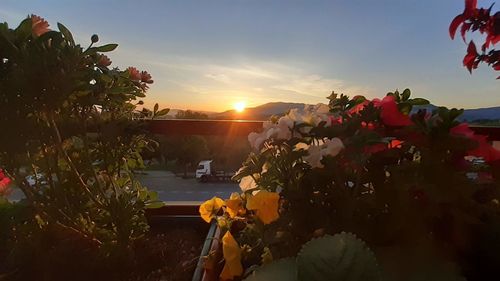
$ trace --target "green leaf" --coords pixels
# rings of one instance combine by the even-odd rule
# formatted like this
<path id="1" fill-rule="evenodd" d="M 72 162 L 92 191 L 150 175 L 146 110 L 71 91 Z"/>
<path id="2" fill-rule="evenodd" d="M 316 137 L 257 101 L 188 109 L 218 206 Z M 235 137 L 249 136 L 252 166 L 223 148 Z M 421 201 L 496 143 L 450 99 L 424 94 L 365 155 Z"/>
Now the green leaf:
<path id="1" fill-rule="evenodd" d="M 161 201 L 154 201 L 156 202 L 147 203 L 145 206 L 145 208 L 149 209 L 153 209 L 160 208 L 166 205 L 165 204 L 165 203 Z"/>
<path id="2" fill-rule="evenodd" d="M 406 102 L 401 102 L 403 103 L 398 104 L 398 107 L 401 112 L 405 114 L 409 114 L 412 108 L 411 104 L 410 104 Z"/>
<path id="3" fill-rule="evenodd" d="M 411 92 L 409 89 L 405 89 L 401 95 L 403 101 L 405 101 L 409 99 Z"/>
<path id="4" fill-rule="evenodd" d="M 157 102 L 154 106 L 153 112 L 156 114 L 157 110 L 158 112 L 159 106 Z"/>
<path id="5" fill-rule="evenodd" d="M 149 191 L 149 200 L 154 201 L 158 200 L 159 196 L 158 198 L 158 193 L 155 191 Z"/>
<path id="6" fill-rule="evenodd" d="M 168 114 L 170 110 L 171 109 L 166 108 L 168 109 L 163 109 L 159 111 L 154 115 L 158 116 L 163 116 Z"/>
<path id="7" fill-rule="evenodd" d="M 63 35 L 66 40 L 66 41 L 71 43 L 71 45 L 75 45 L 75 43 L 73 37 L 71 33 L 63 24 L 59 23 L 57 23 L 58 28 L 59 30 Z"/>
<path id="8" fill-rule="evenodd" d="M 410 102 L 413 105 L 425 105 L 429 104 L 429 101 L 425 99 L 421 98 L 413 98 L 415 99 L 411 99 Z"/>
<path id="9" fill-rule="evenodd" d="M 29 18 L 24 19 L 15 30 L 16 33 L 22 37 L 27 37 L 31 35 L 32 33 L 32 22 L 31 18 L 27 17 Z"/>
<path id="10" fill-rule="evenodd" d="M 112 51 L 117 48 L 118 44 L 107 44 L 102 46 L 96 47 L 94 47 L 96 51 L 101 52 L 108 52 Z"/>
<path id="11" fill-rule="evenodd" d="M 247 281 L 297 281 L 297 267 L 296 262 L 294 258 L 287 258 L 274 261 L 269 264 L 259 267 L 254 271 L 244 280 Z"/>
<path id="12" fill-rule="evenodd" d="M 376 281 L 381 280 L 381 274 L 375 256 L 362 240 L 358 239 L 353 234 L 344 232 L 333 236 L 328 235 L 317 239 L 314 239 L 304 244 L 297 258 L 297 265 L 298 279 L 301 281 L 323 281 L 332 280 L 355 281 Z"/>

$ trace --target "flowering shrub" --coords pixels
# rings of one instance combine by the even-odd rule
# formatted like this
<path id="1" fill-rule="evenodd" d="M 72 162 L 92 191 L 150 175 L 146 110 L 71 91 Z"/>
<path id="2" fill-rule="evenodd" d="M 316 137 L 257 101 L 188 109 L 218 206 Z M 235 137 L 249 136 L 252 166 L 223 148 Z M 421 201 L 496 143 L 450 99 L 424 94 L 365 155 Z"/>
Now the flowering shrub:
<path id="1" fill-rule="evenodd" d="M 265 123 L 263 132 L 249 134 L 249 141 L 257 152 L 251 154 L 235 177 L 240 183 L 242 194 L 233 193 L 226 201 L 215 197 L 200 206 L 201 216 L 208 222 L 214 218 L 225 232 L 223 247 L 226 263 L 221 275 L 222 279 L 231 279 L 244 275 L 244 271 L 254 265 L 265 264 L 272 260 L 296 256 L 303 244 L 312 238 L 344 231 L 355 233 L 374 249 L 383 266 L 395 271 L 408 270 L 400 275 L 422 273 L 446 253 L 449 262 L 464 262 L 463 254 L 470 250 L 477 225 L 487 225 L 499 222 L 498 164 L 500 153 L 488 143 L 485 136 L 476 135 L 466 124 L 456 121 L 462 110 L 439 107 L 431 112 L 425 109 L 429 101 L 410 97 L 410 90 L 406 89 L 402 93 L 394 92 L 381 99 L 369 100 L 362 96 L 349 97 L 332 93 L 328 105 L 309 106 L 302 111 L 293 109 L 282 117 Z M 470 175 L 478 169 L 464 158 L 469 155 L 483 157 L 488 163 L 482 172 L 490 175 L 489 179 L 477 182 Z M 396 248 L 397 252 L 420 253 L 404 267 L 406 257 L 375 250 L 382 247 Z M 466 274 L 458 269 L 445 274 Z"/>
<path id="2" fill-rule="evenodd" d="M 491 11 L 493 4 L 487 9 L 483 8 L 477 8 L 477 0 L 465 0 L 465 8 L 463 13 L 455 17 L 451 23 L 449 29 L 450 37 L 453 39 L 459 27 L 461 26 L 460 31 L 462 37 L 465 43 L 467 38 L 465 36 L 468 31 L 478 31 L 482 34 L 485 34 L 485 41 L 481 46 L 481 53 L 478 52 L 475 43 L 471 40 L 468 45 L 467 52 L 463 60 L 463 64 L 470 72 L 478 67 L 479 63 L 483 62 L 489 64 L 495 71 L 500 71 L 500 51 L 492 48 L 496 43 L 500 42 L 500 11 L 492 15 Z"/>
<path id="3" fill-rule="evenodd" d="M 70 237 L 109 252 L 103 256 L 109 256 L 110 249 L 129 250 L 132 242 L 143 237 L 148 228 L 144 215 L 144 207 L 160 206 L 155 193 L 147 191 L 134 177 L 133 170 L 143 167 L 140 151 L 154 144 L 145 136 L 140 122 L 133 122 L 131 117 L 135 114 L 135 100 L 144 97 L 149 84 L 153 81 L 147 72 L 131 68 L 123 70 L 111 66 L 111 61 L 104 53 L 116 49 L 116 44 L 94 46 L 98 41 L 97 35 L 92 36 L 90 46 L 84 49 L 75 42 L 71 33 L 64 25 L 58 23 L 58 31 L 49 29 L 49 24 L 41 17 L 33 15 L 21 22 L 17 28 L 12 29 L 5 23 L 0 24 L 0 124 L 3 129 L 0 135 L 0 167 L 4 168 L 0 176 L 0 191 L 5 192 L 6 175 L 23 192 L 33 211 L 32 221 L 34 226 L 25 233 L 13 233 L 15 239 L 31 239 L 40 230 L 52 233 L 54 237 Z M 161 112 L 155 106 L 155 114 Z"/>

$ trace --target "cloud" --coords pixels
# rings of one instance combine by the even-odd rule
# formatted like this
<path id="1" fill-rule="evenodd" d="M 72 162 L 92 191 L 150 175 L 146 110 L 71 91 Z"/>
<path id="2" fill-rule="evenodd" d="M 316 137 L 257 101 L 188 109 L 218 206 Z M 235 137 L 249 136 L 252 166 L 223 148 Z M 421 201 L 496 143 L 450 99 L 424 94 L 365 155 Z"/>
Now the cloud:
<path id="1" fill-rule="evenodd" d="M 191 58 L 168 55 L 148 59 L 143 57 L 139 60 L 155 77 L 157 81 L 161 81 L 156 85 L 155 92 L 160 92 L 163 100 L 170 100 L 180 103 L 183 98 L 189 107 L 194 103 L 198 103 L 197 108 L 206 107 L 212 110 L 216 107 L 224 110 L 228 105 L 240 100 L 246 100 L 250 106 L 273 101 L 283 101 L 313 103 L 324 102 L 331 91 L 340 92 L 350 95 L 367 94 L 371 92 L 368 88 L 351 83 L 338 77 L 329 77 L 323 73 L 319 73 L 314 67 L 309 67 L 282 62 L 272 62 L 253 59 L 242 59 L 222 62 L 208 58 Z M 127 55 L 129 59 L 134 57 Z"/>
<path id="2" fill-rule="evenodd" d="M 222 83 L 230 83 L 231 81 L 229 77 L 227 75 L 223 74 L 205 74 L 205 77 L 209 78 Z"/>

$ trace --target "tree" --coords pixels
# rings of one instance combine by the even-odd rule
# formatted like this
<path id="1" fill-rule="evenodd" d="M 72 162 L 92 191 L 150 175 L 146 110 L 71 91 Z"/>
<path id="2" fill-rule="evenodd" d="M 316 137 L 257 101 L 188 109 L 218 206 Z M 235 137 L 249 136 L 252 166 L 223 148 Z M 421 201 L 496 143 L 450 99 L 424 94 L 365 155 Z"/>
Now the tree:
<path id="1" fill-rule="evenodd" d="M 204 137 L 198 136 L 173 137 L 163 142 L 162 143 L 162 150 L 164 154 L 165 159 L 176 160 L 179 166 L 182 166 L 184 172 L 184 176 L 187 177 L 187 173 L 189 168 L 197 165 L 199 161 L 209 156 L 209 151 L 207 143 Z"/>
<path id="2" fill-rule="evenodd" d="M 176 115 L 175 114 L 176 119 L 208 119 L 209 117 L 207 114 L 190 110 L 183 111 L 181 110 L 179 111 L 178 111 Z"/>

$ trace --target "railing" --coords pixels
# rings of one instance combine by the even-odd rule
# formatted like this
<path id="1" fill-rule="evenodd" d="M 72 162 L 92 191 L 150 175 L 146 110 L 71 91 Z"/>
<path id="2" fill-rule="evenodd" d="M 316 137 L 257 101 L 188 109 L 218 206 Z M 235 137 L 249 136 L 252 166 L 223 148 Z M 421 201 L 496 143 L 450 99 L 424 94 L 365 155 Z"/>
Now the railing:
<path id="1" fill-rule="evenodd" d="M 198 120 L 176 119 L 170 120 L 155 120 L 149 121 L 149 131 L 155 134 L 168 135 L 207 135 L 230 136 L 247 136 L 249 133 L 259 131 L 261 130 L 263 121 L 224 120 Z"/>
<path id="2" fill-rule="evenodd" d="M 263 121 L 224 120 L 187 120 L 173 119 L 171 120 L 155 120 L 149 121 L 148 128 L 151 133 L 170 136 L 177 135 L 193 135 L 216 136 L 227 136 L 228 138 L 237 137 L 244 137 L 253 132 L 258 132 L 262 130 Z M 180 204 L 173 204 L 159 209 L 147 210 L 148 216 L 190 216 L 197 215 L 200 202 L 183 202 Z M 471 126 L 472 130 L 479 134 L 488 136 L 489 140 L 494 142 L 495 146 L 500 150 L 500 127 L 475 126 Z"/>
<path id="3" fill-rule="evenodd" d="M 171 119 L 167 120 L 155 120 L 149 121 L 149 131 L 155 134 L 168 135 L 207 135 L 230 136 L 246 136 L 250 133 L 262 130 L 263 121 L 233 120 L 198 120 Z M 490 141 L 500 141 L 500 127 L 476 126 L 469 126 L 477 133 L 483 135 L 488 135 Z"/>

